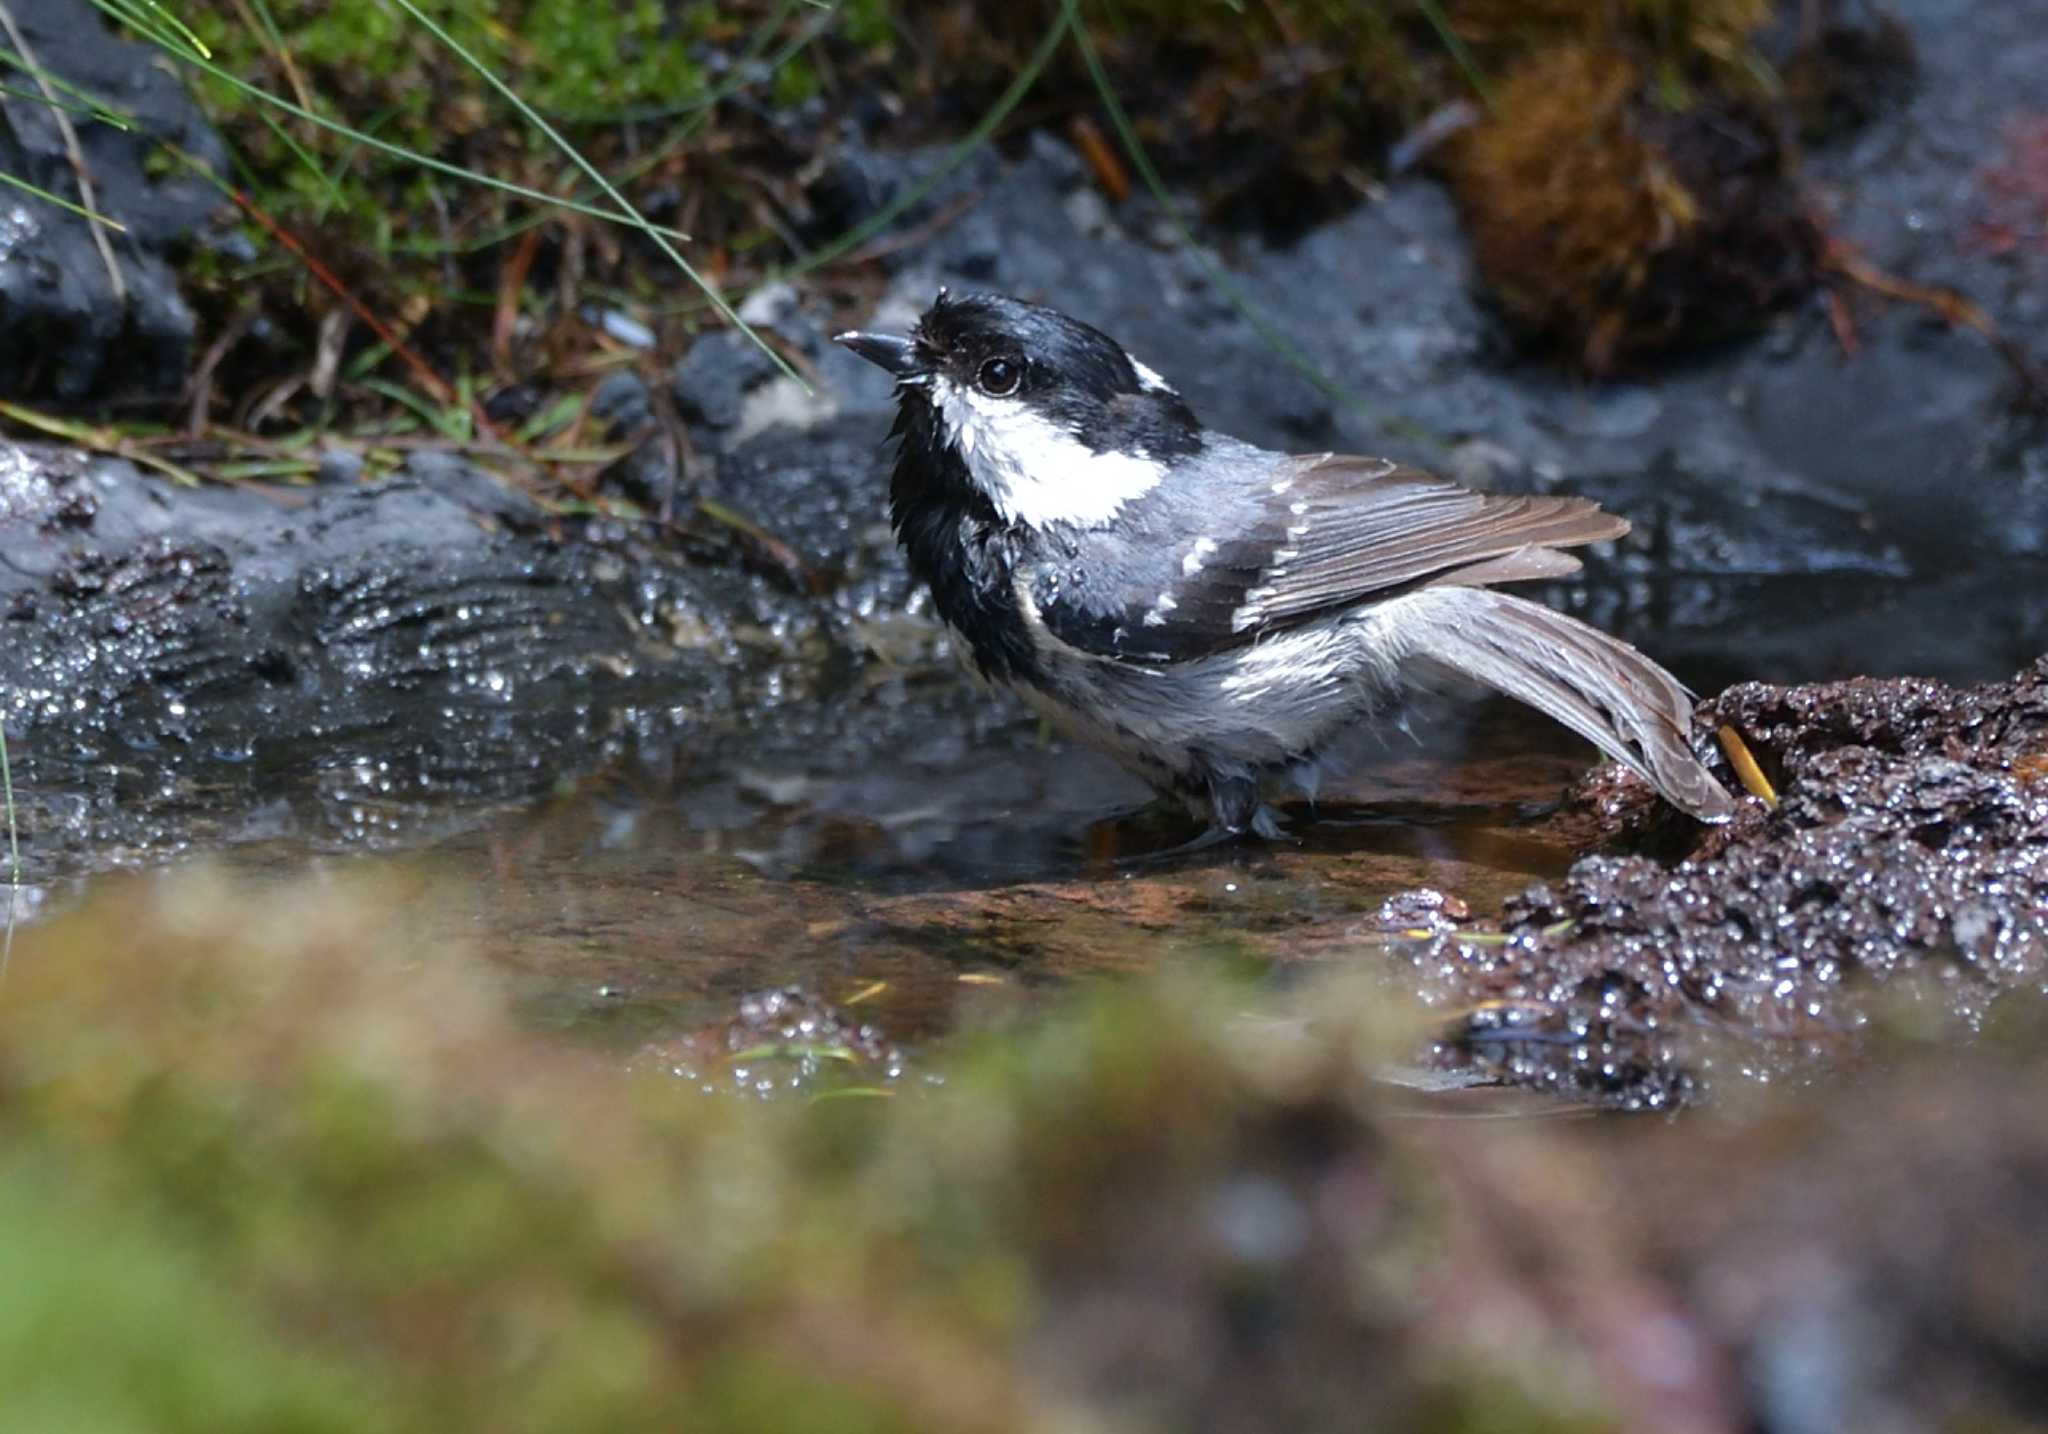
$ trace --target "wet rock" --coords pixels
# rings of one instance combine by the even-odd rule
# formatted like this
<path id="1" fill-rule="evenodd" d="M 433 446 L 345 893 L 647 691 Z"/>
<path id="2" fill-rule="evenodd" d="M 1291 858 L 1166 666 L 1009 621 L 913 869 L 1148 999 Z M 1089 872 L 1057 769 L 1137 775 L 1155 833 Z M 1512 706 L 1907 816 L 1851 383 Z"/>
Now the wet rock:
<path id="1" fill-rule="evenodd" d="M 888 523 L 883 457 L 870 417 L 827 420 L 806 431 L 772 430 L 725 457 L 720 468 L 721 487 L 729 502 L 768 532 L 785 536 L 821 590 L 835 592 L 850 610 L 866 617 L 899 610 L 911 602 L 913 590 Z"/>
<path id="2" fill-rule="evenodd" d="M 741 423 L 748 393 L 775 378 L 779 374 L 772 360 L 736 330 L 715 330 L 699 337 L 675 368 L 671 385 L 679 410 L 687 421 L 714 429 L 734 429 Z"/>
<path id="3" fill-rule="evenodd" d="M 774 639 L 743 642 L 732 633 L 783 633 L 792 645 L 822 620 L 743 576 L 678 566 L 597 533 L 570 544 L 531 502 L 496 480 L 438 455 L 421 455 L 396 478 L 332 489 L 167 488 L 122 463 L 11 445 L 0 451 L 0 608 L 13 616 L 0 658 L 0 705 L 28 794 L 26 836 L 50 861 L 103 844 L 153 847 L 233 824 L 241 802 L 287 796 L 310 829 L 344 837 L 389 835 L 436 797 L 501 798 L 531 794 L 592 763 L 641 724 L 720 723 L 738 711 L 763 658 L 790 660 Z M 800 694 L 803 680 L 785 674 L 779 688 Z"/>
<path id="4" fill-rule="evenodd" d="M 225 151 L 154 46 L 114 38 L 85 0 L 14 0 L 8 7 L 37 68 L 129 118 L 127 130 L 67 114 L 93 187 L 87 204 L 57 111 L 31 97 L 32 80 L 0 99 L 0 170 L 118 221 L 127 232 L 108 236 L 104 253 L 86 219 L 15 189 L 0 197 L 0 388 L 16 398 L 52 397 L 67 401 L 111 395 L 173 398 L 181 391 L 195 319 L 179 295 L 167 253 L 188 240 L 222 202 L 218 192 L 202 178 L 178 171 L 163 177 L 150 173 L 160 142 L 172 144 L 219 174 L 227 170 Z"/>
<path id="5" fill-rule="evenodd" d="M 591 393 L 590 416 L 606 426 L 608 432 L 618 435 L 634 432 L 652 420 L 651 399 L 645 380 L 638 373 L 621 369 L 607 375 Z"/>
<path id="6" fill-rule="evenodd" d="M 1557 884 L 1533 887 L 1506 905 L 1497 936 L 1438 933 L 1416 957 L 1444 999 L 1474 1004 L 1438 1053 L 1442 1060 L 1510 1081 L 1646 1107 L 1688 1100 L 1731 1065 L 1768 1073 L 1827 1052 L 1843 1053 L 1882 990 L 1910 990 L 1966 1028 L 1978 1023 L 1999 993 L 2041 985 L 2048 974 L 2048 792 L 2025 776 L 2048 743 L 2048 658 L 2008 682 L 1961 689 L 1926 681 L 1856 681 L 1805 688 L 1735 687 L 1699 710 L 1702 732 L 1728 725 L 1740 730 L 1782 794 L 1775 811 L 1752 797 L 1727 828 L 1700 828 L 1668 817 L 1635 779 L 1604 768 L 1577 798 L 1606 830 L 1667 855 L 1588 857 Z"/>
<path id="7" fill-rule="evenodd" d="M 364 464 L 360 456 L 346 449 L 338 448 L 327 448 L 321 452 L 315 476 L 315 482 L 342 487 L 357 482 L 361 476 Z"/>
<path id="8" fill-rule="evenodd" d="M 779 346 L 802 376 L 801 381 L 784 372 L 759 346 L 735 329 L 717 330 L 700 336 L 674 370 L 671 386 L 680 414 L 692 427 L 694 437 L 713 453 L 737 447 L 756 435 L 775 429 L 805 430 L 847 412 L 880 416 L 890 408 L 894 388 L 887 375 L 832 343 L 791 285 L 771 284 L 751 295 L 738 309 L 740 317 Z"/>

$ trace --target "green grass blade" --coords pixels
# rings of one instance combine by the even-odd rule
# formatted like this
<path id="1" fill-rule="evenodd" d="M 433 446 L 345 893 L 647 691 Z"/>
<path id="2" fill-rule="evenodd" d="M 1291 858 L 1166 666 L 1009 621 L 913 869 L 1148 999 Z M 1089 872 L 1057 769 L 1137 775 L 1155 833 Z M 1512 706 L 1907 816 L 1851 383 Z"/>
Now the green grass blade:
<path id="1" fill-rule="evenodd" d="M 542 204 L 610 222 L 645 229 L 659 241 L 664 236 L 686 241 L 689 237 L 673 229 L 648 224 L 644 218 L 571 200 L 459 166 L 374 136 L 304 108 L 231 73 L 175 42 L 175 38 L 159 28 L 146 28 L 116 0 L 91 0 L 95 7 L 130 27 L 177 59 L 265 105 L 328 130 L 378 152 L 433 171 Z"/>
<path id="2" fill-rule="evenodd" d="M 22 869 L 19 847 L 16 808 L 4 723 L 0 723 L 0 793 L 4 793 L 4 801 L 9 851 L 9 886 L 4 938 L 0 940 L 0 983 L 4 983 L 11 963 L 11 950 L 15 930 L 17 906 L 22 884 Z"/>
<path id="3" fill-rule="evenodd" d="M 0 939 L 0 985 L 4 985 L 11 965 L 11 953 L 22 881 L 15 807 L 4 726 L 0 724 L 0 788 L 4 788 L 5 805 L 10 857 L 10 876 L 4 934 Z"/>
<path id="4" fill-rule="evenodd" d="M 125 130 L 130 128 L 121 117 L 112 114 L 100 107 L 73 101 L 56 100 L 47 95 L 6 84 L 0 84 L 0 95 L 16 98 L 108 124 L 116 128 Z"/>
<path id="5" fill-rule="evenodd" d="M 667 237 L 638 213 L 624 195 L 535 109 L 412 0 L 392 0 L 494 89 L 530 124 L 534 126 L 617 205 L 629 218 L 620 221 L 647 234 L 656 245 L 702 292 L 723 318 L 760 348 L 781 371 L 809 392 L 809 385 L 777 350 L 765 342 L 738 314 L 709 281 L 694 268 Z"/>
<path id="6" fill-rule="evenodd" d="M 1452 26 L 1437 0 L 1415 0 L 1418 7 L 1484 107 L 1490 111 L 1494 106 L 1490 86 L 1465 43 Z"/>
<path id="7" fill-rule="evenodd" d="M 0 44 L 0 63 L 26 74 L 56 91 L 69 95 L 97 119 L 123 131 L 132 128 L 132 118 L 58 75 L 29 62 L 9 47 Z M 48 103 L 44 97 L 31 95 L 40 102 Z"/>
<path id="8" fill-rule="evenodd" d="M 436 433 L 459 442 L 465 442 L 471 437 L 468 411 L 458 404 L 445 407 L 435 405 L 400 384 L 371 375 L 355 380 L 362 386 L 400 405 L 417 415 Z"/>
<path id="9" fill-rule="evenodd" d="M 94 223 L 101 224 L 116 232 L 127 233 L 125 226 L 116 220 L 52 193 L 4 171 L 0 171 L 0 182 L 15 188 Z"/>
<path id="10" fill-rule="evenodd" d="M 0 790 L 4 790 L 4 799 L 8 837 L 11 887 L 19 888 L 22 880 L 15 801 L 4 725 L 0 725 Z M 10 901 L 10 936 L 11 932 L 11 905 Z"/>
<path id="11" fill-rule="evenodd" d="M 324 205 L 329 207 L 345 202 L 338 185 L 277 118 L 265 111 L 260 117 L 268 129 L 280 140 L 299 163 L 311 173 L 320 184 L 325 197 Z"/>

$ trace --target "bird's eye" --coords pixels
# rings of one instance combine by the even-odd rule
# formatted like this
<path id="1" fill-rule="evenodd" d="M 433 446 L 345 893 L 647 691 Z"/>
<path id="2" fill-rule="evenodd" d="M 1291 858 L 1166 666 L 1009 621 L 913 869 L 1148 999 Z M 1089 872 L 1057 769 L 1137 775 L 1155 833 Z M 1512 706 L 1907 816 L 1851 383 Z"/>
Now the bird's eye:
<path id="1" fill-rule="evenodd" d="M 991 358 L 983 363 L 978 371 L 976 384 L 986 394 L 993 397 L 1005 397 L 1016 393 L 1022 383 L 1023 369 L 1021 364 L 1006 358 Z"/>

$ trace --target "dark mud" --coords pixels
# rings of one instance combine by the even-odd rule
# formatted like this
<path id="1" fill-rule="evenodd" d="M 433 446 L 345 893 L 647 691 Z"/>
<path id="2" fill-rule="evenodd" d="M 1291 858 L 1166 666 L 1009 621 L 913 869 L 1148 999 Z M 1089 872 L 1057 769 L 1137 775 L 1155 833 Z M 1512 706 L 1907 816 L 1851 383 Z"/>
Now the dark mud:
<path id="1" fill-rule="evenodd" d="M 1730 689 L 1700 709 L 1702 735 L 1726 726 L 1741 732 L 1780 794 L 1775 810 L 1753 796 L 1726 828 L 1705 829 L 1668 818 L 1636 779 L 1609 766 L 1583 785 L 1565 821 L 1627 847 L 1667 854 L 1587 857 L 1558 882 L 1532 887 L 1507 903 L 1498 929 L 1476 936 L 1412 898 L 1389 905 L 1387 923 L 1431 930 L 1413 954 L 1434 998 L 1461 1009 L 1436 1058 L 1453 1069 L 1634 1107 L 1671 1105 L 1700 1094 L 1731 1069 L 1768 1077 L 1846 1057 L 1883 1003 L 1914 1002 L 1952 1030 L 1974 1030 L 2001 993 L 2048 987 L 2048 786 L 2038 774 L 2048 743 L 2048 658 L 2005 683 L 1958 689 L 1927 681 L 1865 679 L 1793 689 L 1749 684 Z"/>

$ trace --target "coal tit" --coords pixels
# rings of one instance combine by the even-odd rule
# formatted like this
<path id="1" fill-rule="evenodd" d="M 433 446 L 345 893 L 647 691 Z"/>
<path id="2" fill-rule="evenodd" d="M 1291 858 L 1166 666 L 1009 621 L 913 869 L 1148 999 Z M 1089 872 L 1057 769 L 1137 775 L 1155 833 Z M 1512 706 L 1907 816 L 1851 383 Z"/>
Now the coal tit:
<path id="1" fill-rule="evenodd" d="M 1580 564 L 1563 549 L 1622 536 L 1629 524 L 1578 497 L 1481 494 L 1383 458 L 1276 453 L 1204 428 L 1178 391 L 1103 333 L 1054 310 L 1003 296 L 941 294 L 908 337 L 846 332 L 837 341 L 896 377 L 899 406 L 889 508 L 909 565 L 981 674 L 1188 803 L 1216 837 L 1279 831 L 1261 795 L 1279 778 L 1310 791 L 1349 728 L 1398 715 L 1406 688 L 1447 668 L 1544 711 L 1650 782 L 1673 805 L 1707 823 L 1727 820 L 1734 803 L 1690 747 L 1691 699 L 1676 679 L 1634 649 L 1546 606 L 1493 591 L 1492 584 L 1573 574 Z"/>

